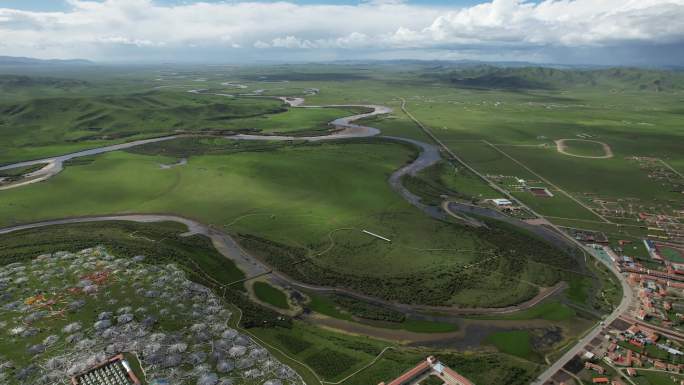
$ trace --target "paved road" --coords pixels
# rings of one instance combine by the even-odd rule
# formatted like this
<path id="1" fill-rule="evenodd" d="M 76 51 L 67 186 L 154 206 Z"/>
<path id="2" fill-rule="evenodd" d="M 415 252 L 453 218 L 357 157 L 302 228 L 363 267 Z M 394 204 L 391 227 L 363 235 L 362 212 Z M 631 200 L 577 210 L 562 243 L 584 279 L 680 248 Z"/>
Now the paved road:
<path id="1" fill-rule="evenodd" d="M 611 270 L 618 278 L 622 286 L 623 294 L 622 300 L 612 313 L 606 317 L 600 324 L 596 325 L 585 334 L 575 345 L 543 372 L 537 378 L 531 385 L 540 385 L 545 383 L 550 380 L 552 376 L 578 354 L 583 351 L 585 346 L 592 340 L 601 334 L 604 330 L 604 325 L 608 326 L 617 319 L 624 313 L 626 313 L 633 299 L 633 293 L 625 277 L 617 270 L 613 264 L 607 262 L 598 256 L 593 254 L 593 250 L 589 248 L 584 249 L 591 254 L 597 259 Z"/>
<path id="2" fill-rule="evenodd" d="M 507 153 L 491 143 L 485 140 L 481 141 L 486 144 L 496 151 L 503 155 L 538 178 L 546 184 L 550 186 L 578 204 L 579 205 L 589 211 L 597 217 L 601 219 L 606 223 L 613 224 L 612 222 L 594 210 L 586 204 L 575 197 L 571 194 L 550 181 L 534 171 L 521 162 L 511 156 Z"/>

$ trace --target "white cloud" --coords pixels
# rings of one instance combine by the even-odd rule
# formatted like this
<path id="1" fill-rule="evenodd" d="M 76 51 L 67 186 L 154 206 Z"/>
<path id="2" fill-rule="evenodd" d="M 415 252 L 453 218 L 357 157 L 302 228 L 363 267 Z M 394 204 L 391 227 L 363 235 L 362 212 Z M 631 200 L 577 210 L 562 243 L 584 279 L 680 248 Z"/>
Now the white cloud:
<path id="1" fill-rule="evenodd" d="M 260 40 L 256 42 L 255 42 L 253 46 L 256 48 L 260 49 L 264 49 L 272 47 L 271 46 L 271 45 Z"/>
<path id="2" fill-rule="evenodd" d="M 284 37 L 280 37 L 274 38 L 270 46 L 274 48 L 304 49 L 309 49 L 316 48 L 316 44 L 315 44 L 308 40 L 304 40 L 297 38 L 293 36 L 288 36 Z"/>
<path id="3" fill-rule="evenodd" d="M 98 38 L 97 42 L 108 43 L 126 45 L 130 45 L 139 47 L 162 46 L 165 44 L 163 42 L 157 43 L 153 42 L 149 40 L 133 39 L 127 37 L 119 36 L 111 36 L 107 37 Z"/>
<path id="4" fill-rule="evenodd" d="M 422 31 L 425 39 L 440 42 L 468 42 L 496 42 L 526 44 L 544 44 L 564 46 L 604 45 L 628 40 L 649 42 L 653 43 L 679 41 L 684 39 L 684 0 L 583 0 L 543 1 L 537 5 L 519 0 L 495 0 L 491 2 L 439 16 L 431 25 Z"/>
<path id="5" fill-rule="evenodd" d="M 345 50 L 472 49 L 476 47 L 562 47 L 599 47 L 636 42 L 646 44 L 684 43 L 684 0 L 546 0 L 536 3 L 523 0 L 496 0 L 466 8 L 421 6 L 395 0 L 373 0 L 354 5 L 301 5 L 285 2 L 266 3 L 254 2 L 193 3 L 173 6 L 161 6 L 150 0 L 68 0 L 72 8 L 66 12 L 33 12 L 0 8 L 0 40 L 3 44 L 3 54 L 45 57 L 89 57 L 107 60 L 112 54 L 112 46 L 127 46 L 133 49 L 154 47 L 156 51 L 180 52 L 189 47 L 240 49 L 286 49 L 292 51 Z"/>

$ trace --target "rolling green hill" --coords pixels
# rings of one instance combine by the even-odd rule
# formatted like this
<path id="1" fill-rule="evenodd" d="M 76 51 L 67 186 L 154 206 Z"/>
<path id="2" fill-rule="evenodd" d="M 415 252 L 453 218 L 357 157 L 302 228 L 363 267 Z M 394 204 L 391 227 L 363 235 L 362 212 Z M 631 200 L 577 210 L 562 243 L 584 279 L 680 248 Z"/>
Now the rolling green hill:
<path id="1" fill-rule="evenodd" d="M 583 87 L 599 87 L 631 90 L 670 91 L 684 89 L 684 73 L 677 71 L 654 70 L 633 68 L 583 69 L 560 69 L 545 67 L 523 67 L 519 68 L 482 65 L 469 68 L 445 71 L 427 76 L 434 76 L 458 86 L 477 88 L 510 89 L 557 89 Z"/>

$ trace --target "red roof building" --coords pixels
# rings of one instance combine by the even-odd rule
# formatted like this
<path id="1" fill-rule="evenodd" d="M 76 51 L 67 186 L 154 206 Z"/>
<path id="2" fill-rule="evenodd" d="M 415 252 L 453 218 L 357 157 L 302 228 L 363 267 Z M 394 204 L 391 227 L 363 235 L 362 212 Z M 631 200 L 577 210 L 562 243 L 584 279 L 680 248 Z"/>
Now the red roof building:
<path id="1" fill-rule="evenodd" d="M 637 315 L 637 319 L 641 320 L 645 320 L 647 316 L 647 314 L 645 310 L 644 309 L 640 309 Z"/>
<path id="2" fill-rule="evenodd" d="M 450 368 L 444 365 L 434 357 L 432 355 L 420 363 L 397 378 L 386 384 L 383 382 L 378 385 L 404 385 L 413 384 L 418 378 L 427 374 L 431 374 L 438 377 L 448 385 L 474 385 L 470 381 Z"/>
<path id="3" fill-rule="evenodd" d="M 605 371 L 605 369 L 599 365 L 597 365 L 587 361 L 586 363 L 585 361 L 585 368 L 588 369 L 593 370 L 600 374 L 603 374 Z"/>

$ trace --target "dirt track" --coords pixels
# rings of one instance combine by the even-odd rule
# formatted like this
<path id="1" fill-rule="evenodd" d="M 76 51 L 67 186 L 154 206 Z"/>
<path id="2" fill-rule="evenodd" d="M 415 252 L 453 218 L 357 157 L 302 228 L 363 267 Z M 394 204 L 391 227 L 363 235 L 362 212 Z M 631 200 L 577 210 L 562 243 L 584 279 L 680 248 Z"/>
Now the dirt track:
<path id="1" fill-rule="evenodd" d="M 593 159 L 605 159 L 612 158 L 614 155 L 611 148 L 608 144 L 598 141 L 582 139 L 561 139 L 555 141 L 557 151 L 562 154 L 575 157 Z M 566 142 L 569 141 L 578 141 L 596 143 L 601 145 L 604 151 L 604 155 L 598 156 L 593 156 L 573 154 L 568 152 Z"/>

